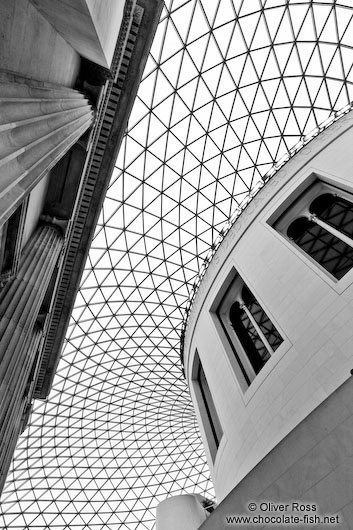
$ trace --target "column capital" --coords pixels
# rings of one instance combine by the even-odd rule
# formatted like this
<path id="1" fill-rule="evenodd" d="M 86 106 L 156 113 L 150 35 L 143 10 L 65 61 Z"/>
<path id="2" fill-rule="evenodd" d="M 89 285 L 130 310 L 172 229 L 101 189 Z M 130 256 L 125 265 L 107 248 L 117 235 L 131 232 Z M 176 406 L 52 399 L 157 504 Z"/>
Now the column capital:
<path id="1" fill-rule="evenodd" d="M 52 226 L 58 230 L 61 235 L 65 236 L 67 229 L 69 225 L 69 220 L 67 219 L 59 219 L 54 216 L 46 215 L 41 215 L 39 220 L 41 224 Z"/>

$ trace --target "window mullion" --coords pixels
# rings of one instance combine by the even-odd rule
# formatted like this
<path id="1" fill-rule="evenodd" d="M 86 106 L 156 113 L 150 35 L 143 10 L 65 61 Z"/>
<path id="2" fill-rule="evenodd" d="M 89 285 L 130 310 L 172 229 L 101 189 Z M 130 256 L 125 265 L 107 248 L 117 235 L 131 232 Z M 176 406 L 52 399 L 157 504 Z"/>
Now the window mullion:
<path id="1" fill-rule="evenodd" d="M 260 338 L 263 343 L 270 354 L 271 355 L 273 355 L 274 351 L 268 341 L 266 337 L 259 326 L 251 313 L 245 304 L 246 303 L 242 303 L 240 306 L 241 308 L 246 314 L 254 327 Z"/>
<path id="2" fill-rule="evenodd" d="M 309 220 L 315 223 L 319 226 L 321 227 L 345 243 L 349 246 L 353 248 L 353 240 L 346 235 L 342 232 L 333 227 L 324 221 L 323 221 L 314 214 L 309 215 Z"/>

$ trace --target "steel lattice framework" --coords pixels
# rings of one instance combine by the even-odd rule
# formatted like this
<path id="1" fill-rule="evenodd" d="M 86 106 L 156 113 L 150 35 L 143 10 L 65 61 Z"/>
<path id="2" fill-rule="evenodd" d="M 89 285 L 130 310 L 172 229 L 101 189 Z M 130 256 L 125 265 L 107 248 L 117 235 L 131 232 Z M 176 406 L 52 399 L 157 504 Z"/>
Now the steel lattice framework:
<path id="1" fill-rule="evenodd" d="M 212 496 L 212 489 L 191 403 L 182 374 L 179 353 L 182 322 L 199 273 L 233 217 L 271 168 L 290 152 L 292 147 L 353 100 L 353 1 L 209 0 L 167 0 L 165 5 L 94 238 L 51 395 L 47 402 L 36 404 L 30 424 L 20 440 L 2 499 L 0 526 L 5 529 L 62 529 L 81 530 L 153 529 L 156 504 L 170 494 L 195 491 Z"/>

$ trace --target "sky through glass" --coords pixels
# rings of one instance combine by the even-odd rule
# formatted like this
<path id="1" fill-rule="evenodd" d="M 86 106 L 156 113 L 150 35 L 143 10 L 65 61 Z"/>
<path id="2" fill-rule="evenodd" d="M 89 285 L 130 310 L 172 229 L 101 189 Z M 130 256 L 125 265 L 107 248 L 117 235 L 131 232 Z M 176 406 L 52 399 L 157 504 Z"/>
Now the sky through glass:
<path id="1" fill-rule="evenodd" d="M 62 357 L 49 400 L 36 404 L 28 427 L 20 439 L 2 499 L 0 526 L 5 529 L 115 530 L 154 529 L 155 506 L 168 495 L 194 491 L 213 497 L 211 482 L 179 358 L 180 336 L 186 308 L 199 272 L 228 223 L 271 168 L 284 157 L 295 144 L 353 99 L 353 1 L 302 1 L 170 0 L 166 1 L 95 234 L 71 320 Z"/>

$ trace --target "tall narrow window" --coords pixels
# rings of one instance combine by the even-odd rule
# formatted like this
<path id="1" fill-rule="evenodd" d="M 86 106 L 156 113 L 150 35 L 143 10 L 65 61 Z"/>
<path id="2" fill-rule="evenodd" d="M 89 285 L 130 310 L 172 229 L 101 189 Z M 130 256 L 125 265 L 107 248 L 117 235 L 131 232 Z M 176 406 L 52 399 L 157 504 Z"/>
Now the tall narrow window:
<path id="1" fill-rule="evenodd" d="M 0 287 L 6 283 L 16 272 L 18 267 L 22 246 L 23 229 L 27 211 L 28 201 L 28 197 L 15 211 L 4 225 L 1 226 L 0 231 Z"/>
<path id="2" fill-rule="evenodd" d="M 219 305 L 216 313 L 224 331 L 228 339 L 248 385 L 260 371 L 283 341 L 282 337 L 272 321 L 261 305 L 239 275 L 237 275 L 223 297 Z"/>
<path id="3" fill-rule="evenodd" d="M 341 279 L 353 266 L 353 204 L 345 198 L 329 193 L 325 193 L 317 196 L 309 205 L 307 211 L 304 210 L 303 215 L 292 221 L 287 230 L 288 237 L 297 245 L 337 279 Z"/>
<path id="4" fill-rule="evenodd" d="M 223 432 L 218 415 L 207 380 L 197 352 L 195 354 L 193 375 L 194 383 L 195 381 L 194 387 L 204 428 L 212 458 L 214 461 Z"/>

